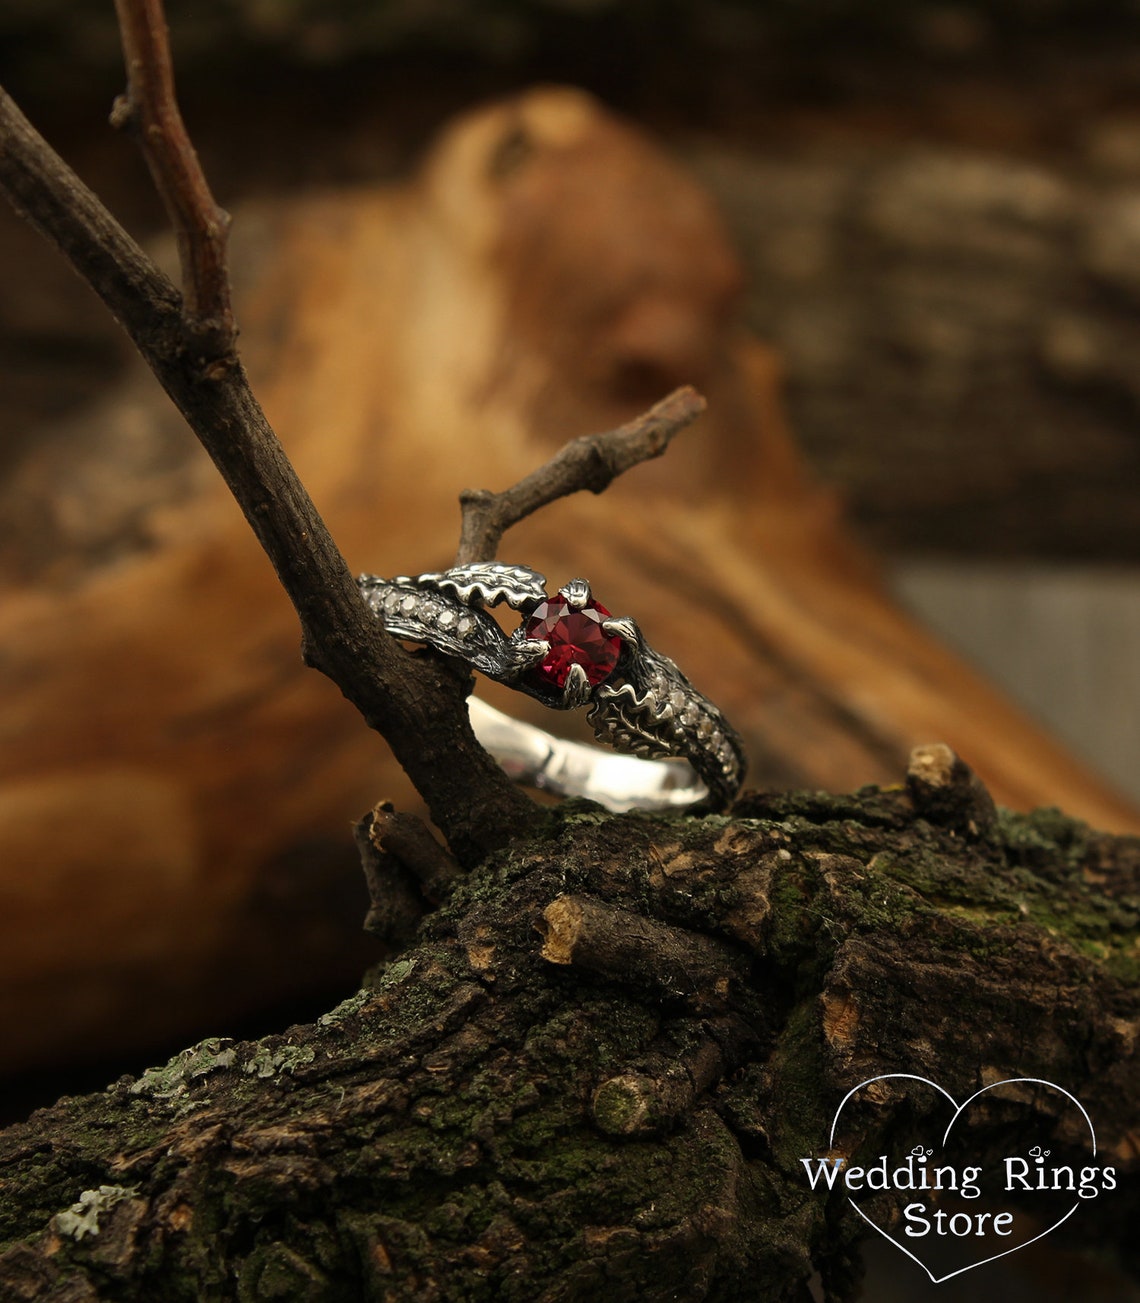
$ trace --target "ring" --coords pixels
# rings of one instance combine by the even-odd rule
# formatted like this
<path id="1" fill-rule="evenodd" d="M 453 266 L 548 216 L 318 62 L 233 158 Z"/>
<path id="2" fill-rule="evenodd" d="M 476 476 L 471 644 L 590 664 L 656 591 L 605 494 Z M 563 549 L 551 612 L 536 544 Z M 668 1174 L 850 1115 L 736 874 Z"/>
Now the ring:
<path id="1" fill-rule="evenodd" d="M 593 599 L 588 581 L 575 578 L 548 598 L 545 577 L 529 567 L 488 562 L 459 566 L 442 572 L 386 579 L 364 574 L 357 580 L 366 603 L 393 636 L 430 645 L 460 659 L 489 678 L 523 692 L 555 710 L 589 706 L 587 718 L 597 739 L 627 756 L 615 757 L 590 746 L 561 740 L 473 700 L 470 715 L 478 739 L 516 780 L 565 795 L 585 795 L 614 810 L 675 808 L 703 801 L 719 810 L 730 804 L 740 787 L 746 766 L 741 740 L 717 707 L 698 692 L 671 659 L 649 648 L 632 618 L 615 618 Z M 484 608 L 504 603 L 521 614 L 520 626 L 508 637 Z"/>

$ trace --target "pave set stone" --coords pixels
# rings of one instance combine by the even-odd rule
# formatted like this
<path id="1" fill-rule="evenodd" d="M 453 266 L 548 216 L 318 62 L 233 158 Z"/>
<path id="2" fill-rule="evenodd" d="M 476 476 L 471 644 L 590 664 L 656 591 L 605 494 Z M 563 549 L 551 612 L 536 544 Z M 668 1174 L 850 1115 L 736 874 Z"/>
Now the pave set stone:
<path id="1" fill-rule="evenodd" d="M 369 604 L 375 612 L 399 627 L 401 622 L 423 626 L 434 625 L 444 632 L 453 631 L 461 637 L 467 635 L 474 627 L 474 621 L 468 616 L 458 614 L 449 600 L 427 589 L 409 592 L 405 589 L 389 587 L 383 593 L 375 592 L 368 596 Z"/>

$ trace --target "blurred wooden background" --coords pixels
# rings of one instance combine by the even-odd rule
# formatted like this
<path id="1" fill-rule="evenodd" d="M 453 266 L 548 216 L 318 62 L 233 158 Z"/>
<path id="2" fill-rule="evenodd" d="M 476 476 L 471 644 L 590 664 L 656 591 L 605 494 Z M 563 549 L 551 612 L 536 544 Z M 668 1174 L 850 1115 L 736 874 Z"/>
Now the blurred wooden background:
<path id="1" fill-rule="evenodd" d="M 171 5 L 185 111 L 221 200 L 233 209 L 243 345 L 262 398 L 354 568 L 407 572 L 447 563 L 461 487 L 501 487 L 567 437 L 615 423 L 681 381 L 701 384 L 714 404 L 703 426 L 608 497 L 557 507 L 510 539 L 504 555 L 543 566 L 555 583 L 585 572 L 610 608 L 631 614 L 748 732 L 753 784 L 840 787 L 899 780 L 909 744 L 953 741 L 1011 805 L 1057 802 L 1106 826 L 1135 829 L 1140 767 L 1136 621 L 1140 478 L 1135 351 L 1140 321 L 1140 59 L 1124 11 L 1098 5 L 872 5 L 851 1 L 820 22 L 775 6 L 505 5 L 472 23 L 422 16 L 416 5 Z M 198 1034 L 235 1032 L 348 992 L 376 948 L 358 933 L 364 904 L 347 823 L 380 795 L 411 798 L 333 688 L 299 668 L 293 617 L 209 465 L 84 287 L 8 213 L 0 213 L 0 1069 L 10 1074 L 137 1065 Z M 160 233 L 161 217 L 134 149 L 103 125 L 120 78 L 104 5 L 20 5 L 0 2 L 0 74 L 37 122 L 137 232 Z M 540 95 L 439 130 L 473 103 L 551 78 L 588 87 L 645 128 L 641 135 L 576 96 Z M 891 604 L 863 547 L 869 542 L 899 595 L 1004 685 L 1004 700 Z M 1101 777 L 1040 735 L 1009 697 L 1066 731 Z M 55 1076 L 26 1077 L 11 1106 L 56 1093 Z"/>

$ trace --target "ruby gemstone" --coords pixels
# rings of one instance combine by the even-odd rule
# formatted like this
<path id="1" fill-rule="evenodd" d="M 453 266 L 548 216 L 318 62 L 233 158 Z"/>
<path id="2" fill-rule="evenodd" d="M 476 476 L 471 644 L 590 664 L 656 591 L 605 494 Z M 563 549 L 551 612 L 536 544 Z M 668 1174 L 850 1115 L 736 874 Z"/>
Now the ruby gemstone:
<path id="1" fill-rule="evenodd" d="M 617 663 L 620 650 L 620 638 L 606 634 L 600 625 L 611 616 L 608 610 L 592 601 L 587 602 L 581 610 L 574 610 L 562 595 L 541 602 L 530 616 L 525 631 L 526 638 L 550 642 L 550 650 L 546 657 L 531 670 L 531 674 L 540 681 L 563 688 L 572 665 L 577 664 L 582 667 L 591 686 L 597 685 L 611 674 Z"/>

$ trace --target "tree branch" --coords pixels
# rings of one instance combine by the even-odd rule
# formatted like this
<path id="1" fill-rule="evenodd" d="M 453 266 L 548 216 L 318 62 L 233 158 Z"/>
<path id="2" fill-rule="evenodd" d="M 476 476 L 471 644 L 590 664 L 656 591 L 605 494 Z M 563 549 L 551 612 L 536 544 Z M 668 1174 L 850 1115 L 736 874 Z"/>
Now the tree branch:
<path id="1" fill-rule="evenodd" d="M 564 806 L 540 834 L 477 868 L 415 943 L 359 993 L 311 1024 L 249 1044 L 209 1040 L 99 1095 L 65 1100 L 0 1134 L 0 1297 L 59 1303 L 150 1303 L 155 1299 L 408 1301 L 479 1298 L 805 1300 L 815 1270 L 830 1300 L 854 1298 L 854 1244 L 868 1229 L 842 1188 L 811 1187 L 802 1161 L 827 1156 L 837 1106 L 860 1081 L 910 1073 L 965 1101 L 982 1083 L 1021 1078 L 1014 1088 L 980 1094 L 962 1120 L 962 1152 L 997 1184 L 1005 1157 L 1040 1143 L 1077 1172 L 1093 1158 L 1064 1095 L 1023 1081 L 1035 1077 L 1071 1091 L 1096 1125 L 1096 1169 L 1112 1167 L 1117 1185 L 1051 1234 L 1051 1244 L 1098 1249 L 1139 1273 L 1140 1164 L 1136 1139 L 1140 997 L 1134 979 L 1140 900 L 1140 840 L 1100 836 L 1052 811 L 1003 818 L 987 834 L 962 836 L 951 811 L 934 820 L 900 787 L 845 796 L 793 792 L 754 798 L 735 822 L 642 814 L 597 820 Z M 952 1111 L 936 1089 L 901 1080 L 879 1083 L 847 1104 L 838 1151 L 859 1165 L 942 1137 Z M 569 965 L 541 957 L 533 925 L 565 888 L 601 906 Z M 751 1011 L 693 1013 L 689 993 L 715 987 L 725 954 Z M 861 1206 L 890 1234 L 914 1193 L 892 1190 Z M 683 938 L 669 967 L 641 961 L 663 932 Z M 1042 1211 L 1034 1193 L 1008 1192 L 1020 1228 Z"/>
<path id="2" fill-rule="evenodd" d="M 355 580 L 259 406 L 238 359 L 203 356 L 199 328 L 185 316 L 177 289 L 26 120 L 9 96 L 0 88 L 0 191 L 32 226 L 57 246 L 120 322 L 215 463 L 264 548 L 301 620 L 306 662 L 325 673 L 387 742 L 428 804 L 435 821 L 460 859 L 471 863 L 535 817 L 538 810 L 508 779 L 475 740 L 463 704 L 467 680 L 437 658 L 414 657 L 388 636 L 361 600 Z"/>
<path id="3" fill-rule="evenodd" d="M 493 560 L 505 530 L 557 499 L 585 489 L 600 494 L 621 474 L 639 463 L 663 455 L 673 438 L 704 411 L 707 403 L 690 385 L 679 388 L 631 422 L 605 434 L 583 436 L 568 443 L 546 463 L 507 490 L 497 494 L 484 490 L 468 490 L 461 494 L 462 530 L 455 565 Z"/>
<path id="4" fill-rule="evenodd" d="M 178 235 L 184 294 L 171 283 L 26 120 L 0 88 L 0 190 L 29 222 L 59 248 L 119 320 L 218 468 L 267 554 L 300 618 L 305 661 L 332 679 L 373 728 L 387 739 L 460 861 L 471 863 L 540 815 L 475 740 L 464 706 L 469 674 L 434 653 L 413 657 L 388 636 L 362 601 L 349 569 L 259 406 L 237 357 L 225 251 L 227 217 L 214 201 L 177 108 L 162 0 L 116 0 L 129 79 L 128 95 L 118 101 L 112 120 L 137 127 L 143 152 Z M 672 438 L 704 409 L 704 401 L 692 389 L 680 389 L 633 422 L 607 434 L 574 440 L 542 467 L 502 494 L 465 493 L 460 559 L 492 559 L 505 529 L 557 498 L 586 487 L 599 493 L 622 471 L 665 450 Z"/>
<path id="5" fill-rule="evenodd" d="M 233 352 L 236 335 L 226 257 L 229 215 L 215 202 L 183 122 L 175 96 L 174 77 L 167 30 L 161 0 L 115 0 L 128 78 L 128 92 L 117 99 L 110 119 L 115 127 L 132 127 L 177 237 L 186 313 L 201 333 L 203 346 L 219 358 Z"/>
<path id="6" fill-rule="evenodd" d="M 682 1000 L 700 1012 L 719 1011 L 728 1005 L 746 977 L 746 965 L 725 943 L 693 931 L 665 924 L 586 896 L 560 895 L 545 908 L 539 928 L 544 937 L 541 956 L 553 965 L 572 965 L 648 991 L 665 1000 Z"/>

